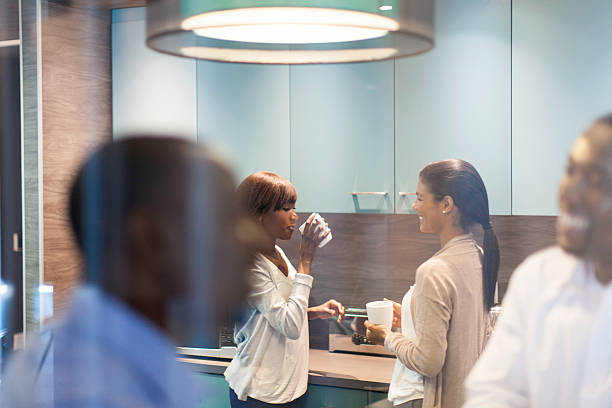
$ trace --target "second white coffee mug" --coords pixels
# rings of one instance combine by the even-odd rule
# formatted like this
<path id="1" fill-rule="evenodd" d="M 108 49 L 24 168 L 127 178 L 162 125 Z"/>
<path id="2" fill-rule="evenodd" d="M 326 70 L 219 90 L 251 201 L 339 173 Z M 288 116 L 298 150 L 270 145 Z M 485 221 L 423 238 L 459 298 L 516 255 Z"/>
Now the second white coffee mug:
<path id="1" fill-rule="evenodd" d="M 366 304 L 366 308 L 369 321 L 374 324 L 378 324 L 383 325 L 391 329 L 393 318 L 393 305 L 391 301 L 387 300 L 377 301 L 370 302 Z"/>

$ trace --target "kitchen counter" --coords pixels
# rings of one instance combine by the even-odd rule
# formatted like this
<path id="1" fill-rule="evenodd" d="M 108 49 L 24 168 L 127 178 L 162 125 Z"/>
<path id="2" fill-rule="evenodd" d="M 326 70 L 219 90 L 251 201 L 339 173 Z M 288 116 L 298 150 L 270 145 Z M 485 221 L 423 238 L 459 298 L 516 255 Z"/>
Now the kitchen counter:
<path id="1" fill-rule="evenodd" d="M 309 383 L 313 384 L 380 392 L 387 392 L 395 361 L 394 358 L 342 353 L 331 353 L 326 350 L 311 349 L 309 357 Z M 183 355 L 177 359 L 189 365 L 191 369 L 197 372 L 216 374 L 223 374 L 229 364 L 229 360 L 224 360 Z"/>

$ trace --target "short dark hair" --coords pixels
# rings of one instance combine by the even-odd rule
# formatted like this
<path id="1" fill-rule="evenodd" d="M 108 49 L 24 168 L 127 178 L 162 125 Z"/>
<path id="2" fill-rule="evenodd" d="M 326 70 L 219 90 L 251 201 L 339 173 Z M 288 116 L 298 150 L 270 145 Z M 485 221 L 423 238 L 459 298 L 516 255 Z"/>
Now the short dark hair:
<path id="1" fill-rule="evenodd" d="M 460 223 L 462 228 L 467 231 L 475 224 L 480 224 L 484 230 L 483 249 L 484 253 L 483 264 L 483 297 L 486 308 L 493 306 L 500 259 L 498 241 L 490 222 L 489 206 L 487 190 L 481 177 L 475 168 L 469 163 L 463 160 L 451 159 L 431 163 L 424 167 L 419 174 L 421 180 L 435 196 L 439 201 L 445 196 L 451 196 L 459 211 Z"/>
<path id="2" fill-rule="evenodd" d="M 293 185 L 286 179 L 272 172 L 261 171 L 252 174 L 245 178 L 240 184 L 237 190 L 240 203 L 244 210 L 252 216 L 258 217 L 271 210 L 277 211 L 287 204 L 295 204 L 297 197 L 297 193 Z"/>

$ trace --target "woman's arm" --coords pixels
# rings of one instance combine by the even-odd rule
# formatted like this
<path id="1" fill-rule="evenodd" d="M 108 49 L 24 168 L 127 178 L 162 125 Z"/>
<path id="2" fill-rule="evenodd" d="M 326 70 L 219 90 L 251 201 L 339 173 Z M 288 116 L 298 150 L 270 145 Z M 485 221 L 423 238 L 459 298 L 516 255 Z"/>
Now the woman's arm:
<path id="1" fill-rule="evenodd" d="M 303 274 L 310 275 L 311 271 L 311 265 L 315 254 L 319 244 L 330 232 L 330 230 L 323 234 L 321 233 L 328 225 L 315 219 L 315 213 L 313 213 L 307 220 L 302 236 L 299 248 L 299 260 L 297 272 Z"/>
<path id="2" fill-rule="evenodd" d="M 268 272 L 261 268 L 256 268 L 251 271 L 251 281 L 252 289 L 248 299 L 248 303 L 262 314 L 272 327 L 282 333 L 285 337 L 295 340 L 300 336 L 304 320 L 307 314 L 308 299 L 313 279 L 311 276 L 303 274 L 296 274 L 292 290 L 288 299 L 285 299 L 278 291 Z"/>
<path id="3" fill-rule="evenodd" d="M 390 333 L 386 338 L 384 342 L 385 347 L 396 354 L 399 360 L 408 368 L 425 376 L 432 377 L 437 375 L 444 366 L 447 346 L 447 339 L 448 323 L 450 320 L 450 312 L 443 306 L 431 299 L 422 299 L 420 301 L 423 308 L 428 308 L 420 314 L 430 327 L 418 329 L 415 324 L 415 330 L 417 337 L 414 342 L 397 333 Z"/>
<path id="4" fill-rule="evenodd" d="M 446 262 L 435 259 L 431 259 L 420 267 L 417 271 L 416 281 L 411 304 L 413 309 L 413 320 L 416 337 L 414 343 L 404 338 L 399 338 L 393 334 L 388 339 L 385 344 L 389 350 L 395 350 L 400 361 L 409 368 L 420 373 L 425 376 L 433 377 L 439 373 L 444 365 L 447 347 L 447 338 L 452 312 L 452 303 L 449 285 L 447 279 L 450 267 Z"/>
<path id="5" fill-rule="evenodd" d="M 338 324 L 344 316 L 344 306 L 339 302 L 333 299 L 331 299 L 321 305 L 308 308 L 308 316 L 309 320 L 318 319 L 326 319 L 338 316 L 337 317 Z"/>
<path id="6" fill-rule="evenodd" d="M 310 275 L 311 271 L 311 266 L 314 256 L 319 244 L 331 231 L 323 232 L 328 224 L 315 219 L 315 212 L 307 220 L 302 236 L 299 248 L 299 262 L 297 272 L 300 274 Z M 307 309 L 309 319 L 326 319 L 331 317 L 338 316 L 338 322 L 340 322 L 344 314 L 344 307 L 337 301 L 331 299 L 321 305 L 313 307 Z"/>
<path id="7" fill-rule="evenodd" d="M 450 267 L 443 262 L 431 260 L 417 271 L 417 281 L 415 285 L 412 301 L 414 319 L 413 320 L 416 338 L 413 342 L 399 333 L 394 333 L 384 327 L 376 325 L 366 325 L 369 333 L 368 338 L 380 344 L 384 344 L 386 348 L 393 352 L 406 367 L 425 376 L 432 377 L 440 372 L 445 362 L 447 343 L 447 336 L 452 310 L 451 302 L 448 287 L 444 282 L 445 270 Z"/>

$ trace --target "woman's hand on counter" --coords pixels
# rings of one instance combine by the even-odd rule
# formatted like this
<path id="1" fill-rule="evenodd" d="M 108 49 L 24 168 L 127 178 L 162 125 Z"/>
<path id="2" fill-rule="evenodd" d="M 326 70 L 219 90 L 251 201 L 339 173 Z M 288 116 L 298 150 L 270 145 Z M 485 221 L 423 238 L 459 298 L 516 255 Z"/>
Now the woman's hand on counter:
<path id="1" fill-rule="evenodd" d="M 383 325 L 377 325 L 370 322 L 367 320 L 363 323 L 366 328 L 366 336 L 367 340 L 375 344 L 380 345 L 384 345 L 385 340 L 387 335 L 391 333 L 390 329 Z"/>
<path id="2" fill-rule="evenodd" d="M 386 298 L 384 298 L 384 300 L 388 300 L 392 302 L 393 308 L 393 317 L 392 326 L 394 327 L 401 328 L 401 310 L 402 306 L 401 304 Z"/>
<path id="3" fill-rule="evenodd" d="M 331 299 L 326 302 L 318 306 L 308 308 L 308 314 L 309 320 L 318 319 L 327 319 L 337 317 L 337 321 L 339 322 L 344 318 L 345 309 L 343 305 L 339 302 L 333 299 Z"/>

